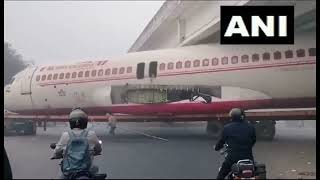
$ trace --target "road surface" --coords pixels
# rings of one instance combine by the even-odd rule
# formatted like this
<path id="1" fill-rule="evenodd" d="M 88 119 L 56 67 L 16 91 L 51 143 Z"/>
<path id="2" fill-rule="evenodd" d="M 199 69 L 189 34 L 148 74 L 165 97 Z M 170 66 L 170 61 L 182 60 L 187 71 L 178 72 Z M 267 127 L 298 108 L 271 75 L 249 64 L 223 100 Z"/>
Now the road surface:
<path id="1" fill-rule="evenodd" d="M 205 134 L 205 123 L 184 124 L 146 123 L 126 123 L 118 124 L 119 128 L 116 131 L 116 136 L 107 135 L 108 130 L 106 123 L 97 123 L 93 128 L 97 133 L 103 142 L 103 155 L 96 157 L 95 162 L 100 168 L 100 172 L 107 172 L 109 178 L 114 179 L 122 178 L 127 179 L 152 178 L 161 178 L 182 179 L 187 178 L 202 179 L 215 178 L 223 158 L 219 153 L 213 151 L 213 146 L 216 141 L 207 138 Z M 316 129 L 311 127 L 303 128 L 286 127 L 284 123 L 278 123 L 276 136 L 273 142 L 258 141 L 254 148 L 254 155 L 256 160 L 266 164 L 268 178 L 307 178 L 314 179 L 316 171 Z M 53 151 L 49 148 L 49 144 L 58 140 L 60 135 L 63 130 L 69 128 L 63 125 L 59 124 L 55 127 L 48 127 L 45 133 L 42 128 L 38 128 L 37 136 L 4 136 L 4 144 L 11 162 L 14 178 L 30 178 L 34 179 L 39 178 L 55 178 L 59 177 L 60 170 L 58 164 L 60 160 L 49 160 Z"/>

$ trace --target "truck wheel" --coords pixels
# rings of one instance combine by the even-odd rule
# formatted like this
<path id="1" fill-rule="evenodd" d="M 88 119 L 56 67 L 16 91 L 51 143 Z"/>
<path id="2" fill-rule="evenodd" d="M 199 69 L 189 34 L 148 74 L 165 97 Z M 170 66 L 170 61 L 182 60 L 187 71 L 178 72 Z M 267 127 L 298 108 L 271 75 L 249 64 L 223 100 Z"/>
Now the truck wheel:
<path id="1" fill-rule="evenodd" d="M 25 130 L 20 128 L 18 128 L 14 131 L 16 131 L 16 134 L 20 136 L 25 135 Z"/>
<path id="2" fill-rule="evenodd" d="M 266 121 L 261 121 L 255 124 L 257 138 L 259 139 L 266 140 L 270 141 L 274 139 L 275 133 L 276 132 L 275 127 L 275 121 L 270 121 L 264 120 Z"/>
<path id="3" fill-rule="evenodd" d="M 217 121 L 208 121 L 207 124 L 206 131 L 209 137 L 212 138 L 216 139 L 219 138 L 222 132 L 223 128 L 223 122 Z"/>
<path id="4" fill-rule="evenodd" d="M 29 121 L 25 122 L 24 130 L 24 134 L 27 135 L 36 135 L 36 123 L 32 121 Z"/>

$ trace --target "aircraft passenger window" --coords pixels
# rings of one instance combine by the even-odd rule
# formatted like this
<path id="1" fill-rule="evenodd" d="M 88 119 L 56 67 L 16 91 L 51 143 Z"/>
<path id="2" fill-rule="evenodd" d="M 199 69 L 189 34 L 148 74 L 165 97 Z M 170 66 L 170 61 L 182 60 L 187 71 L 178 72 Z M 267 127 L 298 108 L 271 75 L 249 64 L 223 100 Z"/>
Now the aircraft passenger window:
<path id="1" fill-rule="evenodd" d="M 94 77 L 95 77 L 97 72 L 95 71 L 97 70 L 92 70 L 91 72 L 91 76 Z"/>
<path id="2" fill-rule="evenodd" d="M 100 69 L 98 72 L 98 76 L 103 76 L 103 69 Z"/>
<path id="3" fill-rule="evenodd" d="M 51 80 L 52 78 L 52 74 L 49 74 L 47 78 L 47 80 Z"/>
<path id="4" fill-rule="evenodd" d="M 59 79 L 63 79 L 64 77 L 64 73 L 60 73 L 59 78 Z"/>
<path id="5" fill-rule="evenodd" d="M 77 73 L 75 72 L 72 73 L 72 78 L 76 78 Z"/>
<path id="6" fill-rule="evenodd" d="M 303 49 L 299 49 L 295 52 L 297 53 L 297 57 L 305 57 L 305 50 Z"/>
<path id="7" fill-rule="evenodd" d="M 276 51 L 275 53 L 274 51 L 274 59 L 277 60 L 281 59 L 281 52 L 280 51 Z"/>
<path id="8" fill-rule="evenodd" d="M 129 73 L 132 73 L 132 67 L 130 66 L 131 67 L 127 67 L 127 71 L 125 72 Z"/>
<path id="9" fill-rule="evenodd" d="M 202 66 L 209 66 L 209 59 L 204 59 L 202 62 Z"/>
<path id="10" fill-rule="evenodd" d="M 113 68 L 112 70 L 112 74 L 117 74 L 118 70 L 117 68 Z"/>
<path id="11" fill-rule="evenodd" d="M 145 63 L 140 63 L 138 64 L 137 65 L 137 72 L 136 70 L 137 79 L 143 79 L 144 77 L 144 75 Z"/>
<path id="12" fill-rule="evenodd" d="M 264 61 L 266 61 L 270 60 L 270 53 L 266 53 L 268 52 L 264 53 L 263 53 L 262 57 Z"/>
<path id="13" fill-rule="evenodd" d="M 219 64 L 219 59 L 217 58 L 213 58 L 212 61 L 212 65 L 215 66 Z"/>
<path id="14" fill-rule="evenodd" d="M 285 58 L 293 58 L 293 54 L 292 50 L 289 50 L 285 51 Z"/>
<path id="15" fill-rule="evenodd" d="M 231 57 L 231 63 L 234 64 L 238 63 L 238 56 L 235 56 Z"/>
<path id="16" fill-rule="evenodd" d="M 221 58 L 222 63 L 223 65 L 228 64 L 228 57 L 225 57 Z"/>
<path id="17" fill-rule="evenodd" d="M 190 68 L 191 66 L 191 61 L 186 61 L 185 64 L 185 68 Z"/>
<path id="18" fill-rule="evenodd" d="M 259 54 L 253 54 L 252 57 L 252 62 L 256 62 L 259 61 Z"/>
<path id="19" fill-rule="evenodd" d="M 157 62 L 155 61 L 151 62 L 150 61 L 149 68 L 149 77 L 156 77 L 157 75 Z"/>
<path id="20" fill-rule="evenodd" d="M 81 71 L 78 73 L 78 77 L 81 78 L 83 77 L 83 71 Z"/>
<path id="21" fill-rule="evenodd" d="M 42 75 L 41 80 L 42 81 L 44 81 L 46 79 L 46 75 Z"/>
<path id="22" fill-rule="evenodd" d="M 110 69 L 106 69 L 105 71 L 105 75 L 110 75 L 111 70 Z"/>
<path id="23" fill-rule="evenodd" d="M 174 63 L 170 62 L 172 63 L 168 63 L 168 70 L 172 70 L 174 67 Z"/>
<path id="24" fill-rule="evenodd" d="M 195 60 L 193 63 L 193 67 L 199 67 L 200 65 L 200 60 Z"/>
<path id="25" fill-rule="evenodd" d="M 90 75 L 90 71 L 85 71 L 85 77 L 89 77 Z"/>
<path id="26" fill-rule="evenodd" d="M 125 72 L 125 68 L 123 67 L 122 66 L 119 70 L 119 74 L 123 74 Z"/>
<path id="27" fill-rule="evenodd" d="M 241 62 L 244 63 L 248 63 L 249 61 L 249 56 L 247 55 L 242 55 L 241 58 Z"/>
<path id="28" fill-rule="evenodd" d="M 66 74 L 65 78 L 68 79 L 70 78 L 70 73 L 66 73 Z"/>
<path id="29" fill-rule="evenodd" d="M 316 48 L 309 48 L 308 52 L 309 50 L 309 56 L 316 56 Z"/>
<path id="30" fill-rule="evenodd" d="M 182 62 L 180 61 L 176 63 L 176 69 L 181 69 L 182 67 Z"/>
<path id="31" fill-rule="evenodd" d="M 41 80 L 40 79 L 40 75 L 37 75 L 36 80 L 37 81 Z"/>
<path id="32" fill-rule="evenodd" d="M 53 80 L 57 80 L 58 76 L 58 74 L 54 74 L 53 79 Z"/>
<path id="33" fill-rule="evenodd" d="M 161 63 L 159 67 L 160 71 L 166 70 L 165 69 L 165 63 Z"/>

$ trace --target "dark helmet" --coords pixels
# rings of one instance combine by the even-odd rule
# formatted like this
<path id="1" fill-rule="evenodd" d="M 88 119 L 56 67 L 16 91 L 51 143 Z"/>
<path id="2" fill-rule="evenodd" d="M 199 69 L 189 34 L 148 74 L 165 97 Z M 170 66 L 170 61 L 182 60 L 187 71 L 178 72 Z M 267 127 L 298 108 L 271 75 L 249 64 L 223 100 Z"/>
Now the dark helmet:
<path id="1" fill-rule="evenodd" d="M 244 120 L 245 116 L 245 114 L 243 110 L 239 108 L 233 108 L 230 112 L 229 114 L 233 122 L 234 121 L 240 121 Z"/>
<path id="2" fill-rule="evenodd" d="M 75 128 L 86 129 L 87 127 L 88 120 L 88 116 L 85 111 L 84 112 L 81 108 L 77 107 L 77 108 L 72 109 L 71 113 L 69 115 L 69 121 L 70 127 L 71 129 Z"/>

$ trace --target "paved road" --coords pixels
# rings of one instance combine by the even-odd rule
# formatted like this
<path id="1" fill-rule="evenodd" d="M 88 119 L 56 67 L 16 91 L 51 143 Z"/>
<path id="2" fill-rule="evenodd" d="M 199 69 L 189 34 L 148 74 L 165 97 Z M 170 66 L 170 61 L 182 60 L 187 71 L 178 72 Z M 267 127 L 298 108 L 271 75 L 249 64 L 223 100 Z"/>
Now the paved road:
<path id="1" fill-rule="evenodd" d="M 179 124 L 172 127 L 168 124 L 151 123 L 145 124 L 126 123 L 120 124 L 115 137 L 107 135 L 106 123 L 97 124 L 93 127 L 103 142 L 103 156 L 96 156 L 96 164 L 98 164 L 101 172 L 107 172 L 109 177 L 113 179 L 120 178 L 136 179 L 141 178 L 172 178 L 176 179 L 191 178 L 199 179 L 206 178 L 215 178 L 223 158 L 219 153 L 213 151 L 212 147 L 215 141 L 207 138 L 204 132 L 205 127 L 203 123 L 189 124 Z M 301 177 L 314 179 L 316 176 L 302 176 L 297 174 L 303 172 L 309 172 L 316 173 L 316 133 L 315 129 L 309 128 L 302 129 L 285 127 L 282 122 L 277 125 L 277 134 L 273 142 L 258 141 L 254 149 L 256 160 L 266 163 L 268 175 L 267 173 L 268 178 L 296 178 Z M 48 127 L 46 133 L 39 127 L 37 136 L 8 136 L 4 137 L 4 141 L 13 170 L 14 178 L 57 178 L 59 173 L 58 160 L 48 160 L 52 153 L 49 144 L 58 140 L 60 134 L 66 127 L 59 125 L 56 127 Z M 132 130 L 167 139 L 168 141 L 161 140 L 133 133 Z"/>

